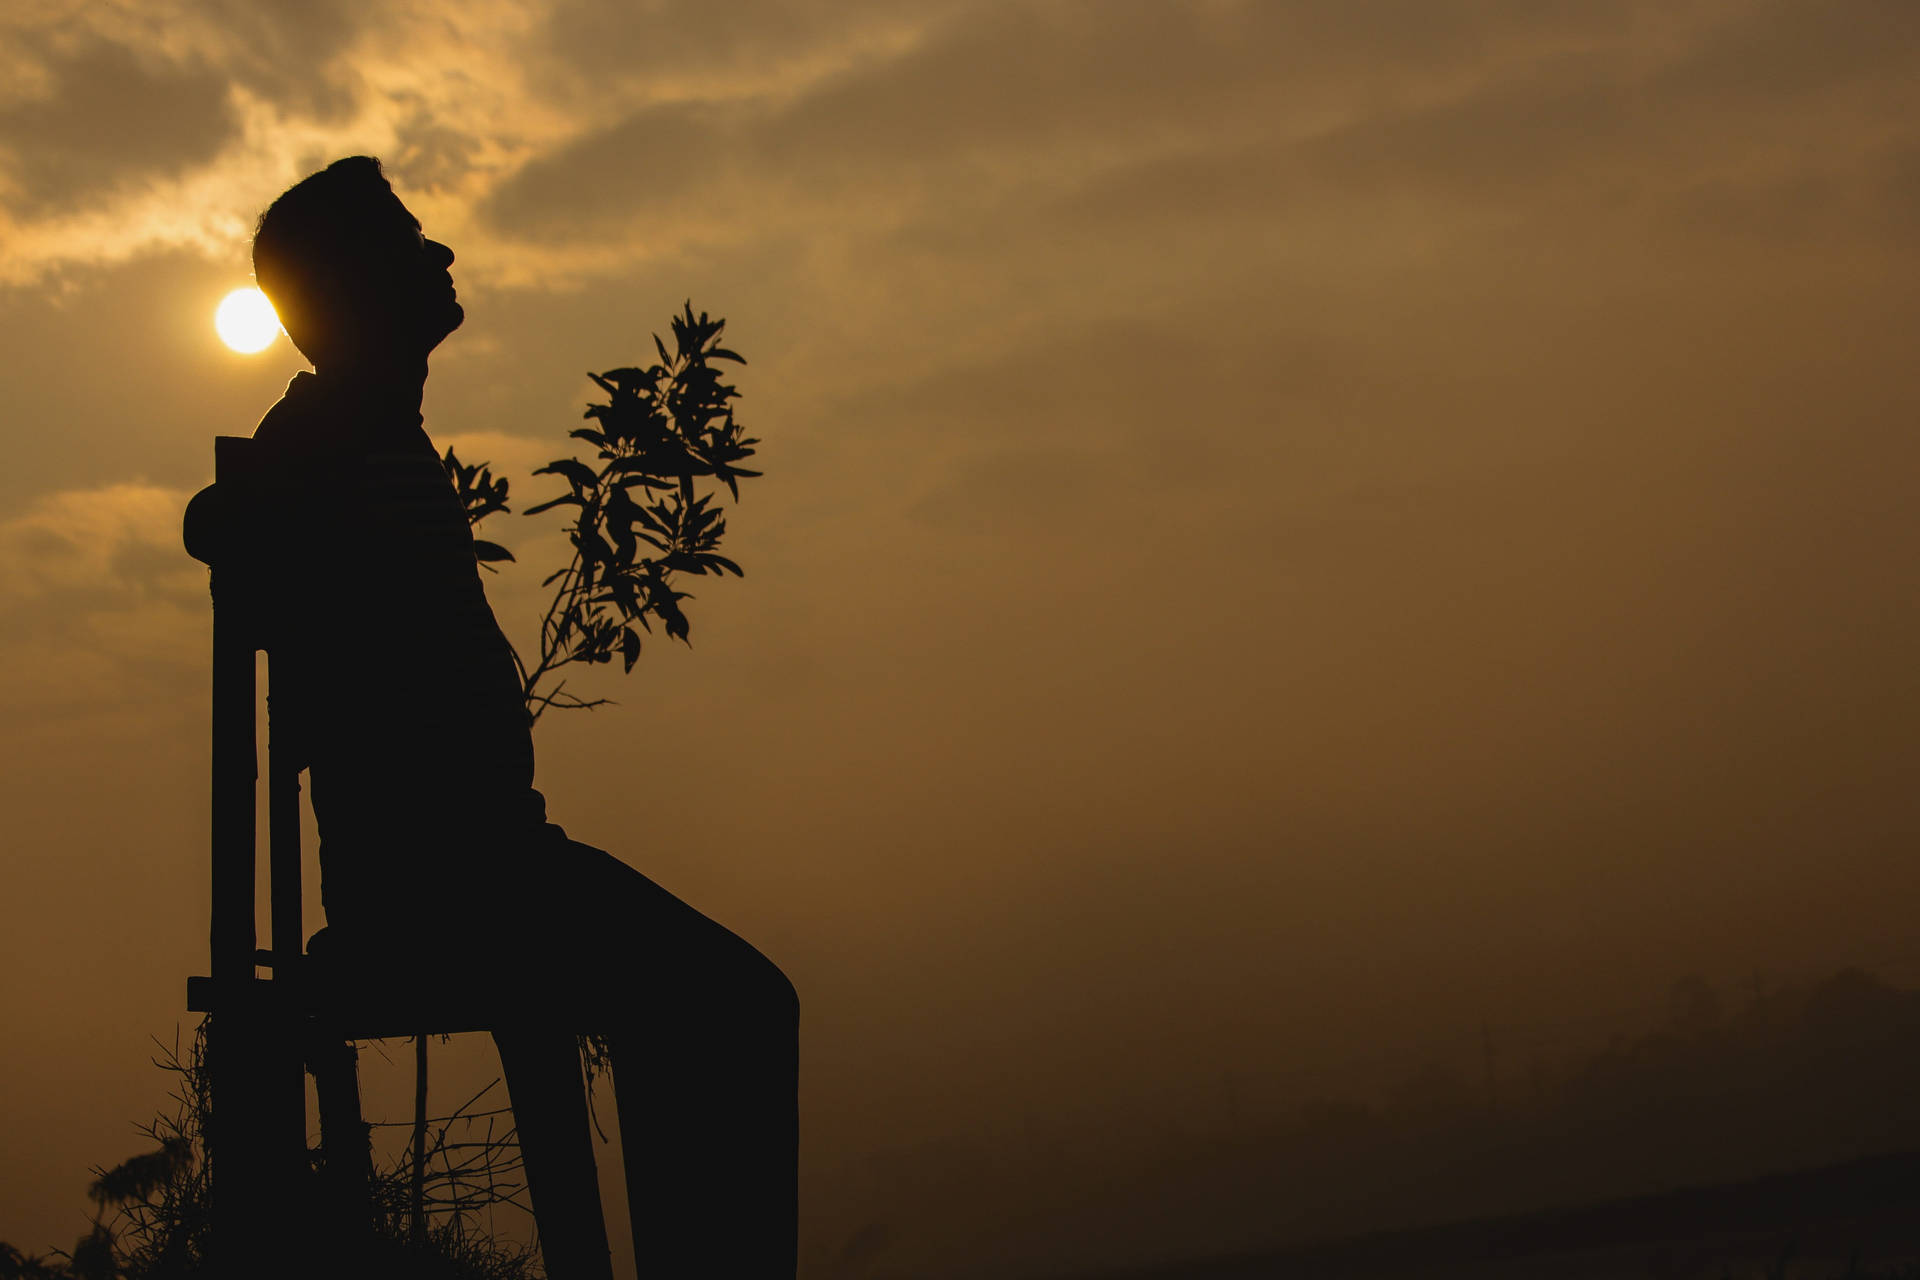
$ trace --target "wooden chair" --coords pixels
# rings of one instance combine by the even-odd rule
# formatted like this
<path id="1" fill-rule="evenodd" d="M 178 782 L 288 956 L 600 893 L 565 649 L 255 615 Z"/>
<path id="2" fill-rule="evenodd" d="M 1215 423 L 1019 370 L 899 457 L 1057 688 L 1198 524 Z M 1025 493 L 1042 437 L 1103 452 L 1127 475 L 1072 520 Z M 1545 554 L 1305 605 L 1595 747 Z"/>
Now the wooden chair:
<path id="1" fill-rule="evenodd" d="M 267 647 L 254 557 L 258 458 L 252 439 L 222 436 L 215 441 L 215 483 L 195 496 L 186 510 L 183 534 L 188 552 L 209 565 L 213 606 L 211 897 L 211 974 L 187 979 L 188 1009 L 213 1015 L 207 1052 L 213 1111 L 207 1142 L 213 1182 L 213 1237 L 222 1274 L 257 1276 L 268 1258 L 284 1268 L 292 1241 L 343 1247 L 370 1227 L 368 1129 L 361 1116 L 354 1040 L 491 1030 L 498 1013 L 481 993 L 436 986 L 422 975 L 368 975 L 303 949 L 299 763 L 273 747 L 272 698 L 268 695 L 266 892 L 269 945 L 258 946 L 254 927 L 260 890 L 256 838 L 258 772 L 255 655 Z M 325 1178 L 315 1187 L 308 1163 L 305 1076 L 315 1077 Z"/>

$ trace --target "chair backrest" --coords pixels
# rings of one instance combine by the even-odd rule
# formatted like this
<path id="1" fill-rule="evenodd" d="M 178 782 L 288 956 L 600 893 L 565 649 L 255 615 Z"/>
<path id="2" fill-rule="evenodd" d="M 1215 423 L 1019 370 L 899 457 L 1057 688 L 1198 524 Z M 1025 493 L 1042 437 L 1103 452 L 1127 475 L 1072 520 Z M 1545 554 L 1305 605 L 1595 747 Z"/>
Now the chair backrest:
<path id="1" fill-rule="evenodd" d="M 188 1009 L 217 1015 L 208 1042 L 208 1072 L 215 1104 L 206 1139 L 215 1179 L 212 1207 L 218 1274 L 260 1274 L 266 1260 L 278 1257 L 298 1217 L 298 1187 L 306 1167 L 304 1063 L 299 1008 L 303 988 L 297 771 L 290 760 L 269 763 L 269 910 L 272 950 L 260 952 L 255 947 L 257 743 L 255 729 L 255 655 L 266 639 L 258 588 L 260 491 L 258 450 L 251 439 L 222 437 L 215 441 L 215 483 L 194 497 L 183 518 L 183 536 L 188 552 L 210 566 L 214 610 L 212 717 L 211 977 L 188 979 Z M 272 982 L 257 981 L 254 968 L 264 962 L 273 968 Z"/>
<path id="2" fill-rule="evenodd" d="M 428 972 L 368 974 L 333 956 L 304 956 L 299 760 L 295 750 L 274 751 L 270 610 L 264 585 L 279 560 L 265 537 L 271 497 L 255 440 L 220 436 L 215 441 L 215 482 L 190 500 L 182 530 L 188 553 L 209 565 L 214 613 L 212 723 L 211 980 L 189 979 L 188 1009 L 203 1013 L 241 1001 L 271 1000 L 296 1017 L 319 1016 L 325 1025 L 354 1039 L 490 1029 L 500 1016 L 489 992 L 446 982 Z M 268 950 L 256 942 L 258 757 L 255 654 L 265 651 L 268 665 L 267 845 Z M 557 992 L 543 1002 L 543 1013 L 582 1022 L 589 1016 Z M 256 982 L 255 967 L 265 965 L 273 972 L 271 983 Z"/>
<path id="3" fill-rule="evenodd" d="M 298 981 L 303 942 L 298 763 L 289 751 L 277 759 L 272 749 L 271 694 L 269 698 L 268 789 L 268 913 L 271 949 L 257 949 L 255 931 L 258 889 L 256 840 L 258 763 L 255 654 L 268 648 L 260 580 L 262 495 L 259 483 L 260 462 L 255 441 L 244 437 L 218 437 L 215 442 L 215 482 L 190 501 L 182 525 L 187 551 L 209 565 L 214 614 L 212 715 L 211 970 L 215 988 L 239 991 L 252 981 L 256 964 L 270 965 L 277 981 Z"/>

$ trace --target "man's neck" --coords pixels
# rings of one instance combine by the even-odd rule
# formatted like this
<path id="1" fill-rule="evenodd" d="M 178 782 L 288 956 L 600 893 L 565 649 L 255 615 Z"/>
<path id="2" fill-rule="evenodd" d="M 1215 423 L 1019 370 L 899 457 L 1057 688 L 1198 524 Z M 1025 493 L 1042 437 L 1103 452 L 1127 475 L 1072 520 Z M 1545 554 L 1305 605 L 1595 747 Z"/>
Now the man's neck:
<path id="1" fill-rule="evenodd" d="M 370 408 L 418 417 L 423 399 L 424 383 L 428 373 L 426 359 L 411 362 L 338 362 L 316 367 L 316 374 L 334 393 Z"/>

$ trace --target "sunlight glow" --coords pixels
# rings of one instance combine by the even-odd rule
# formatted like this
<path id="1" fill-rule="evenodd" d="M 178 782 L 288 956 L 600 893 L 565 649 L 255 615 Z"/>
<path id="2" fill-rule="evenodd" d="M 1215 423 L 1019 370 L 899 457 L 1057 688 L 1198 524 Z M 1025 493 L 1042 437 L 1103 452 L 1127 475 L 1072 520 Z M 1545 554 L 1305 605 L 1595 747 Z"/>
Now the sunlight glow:
<path id="1" fill-rule="evenodd" d="M 270 345 L 281 332 L 281 327 L 271 303 L 257 288 L 248 287 L 235 290 L 227 295 L 217 307 L 214 323 L 220 338 L 234 351 L 245 354 L 257 353 Z"/>

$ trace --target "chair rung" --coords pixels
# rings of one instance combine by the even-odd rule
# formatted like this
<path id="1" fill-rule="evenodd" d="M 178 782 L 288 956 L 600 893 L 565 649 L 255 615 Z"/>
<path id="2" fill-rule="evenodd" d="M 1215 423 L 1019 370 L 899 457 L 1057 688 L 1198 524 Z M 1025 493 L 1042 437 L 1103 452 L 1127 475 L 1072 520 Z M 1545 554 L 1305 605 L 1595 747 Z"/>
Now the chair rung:
<path id="1" fill-rule="evenodd" d="M 299 999 L 298 1015 L 333 1029 L 345 1039 L 403 1038 L 418 1034 L 449 1034 L 487 1030 L 518 1019 L 486 998 L 379 991 L 351 991 L 308 988 L 298 997 L 287 983 L 266 979 L 247 979 L 240 1000 L 257 1008 L 269 1002 Z M 542 1009 L 542 1021 L 584 1032 L 593 1029 L 600 1019 L 584 1009 L 569 1008 L 567 1001 L 556 1001 Z M 187 1009 L 194 1013 L 213 1013 L 220 1007 L 219 986 L 212 977 L 197 976 L 187 979 Z"/>

